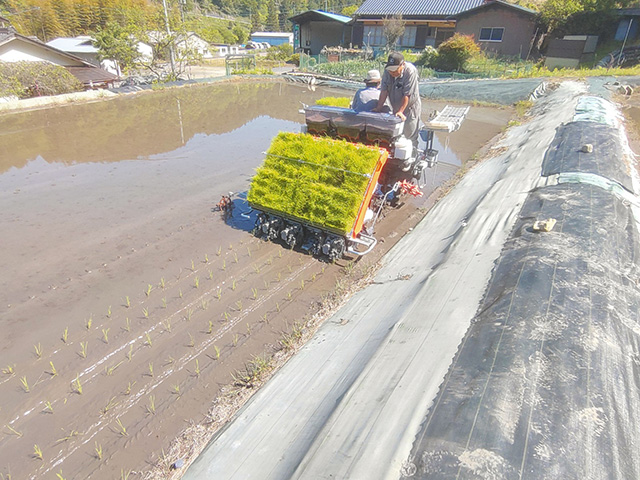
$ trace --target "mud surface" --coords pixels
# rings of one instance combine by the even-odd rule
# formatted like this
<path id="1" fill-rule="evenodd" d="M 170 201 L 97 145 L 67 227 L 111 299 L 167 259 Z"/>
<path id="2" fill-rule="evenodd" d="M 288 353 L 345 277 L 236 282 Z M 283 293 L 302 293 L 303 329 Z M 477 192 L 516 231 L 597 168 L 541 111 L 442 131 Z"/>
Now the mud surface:
<path id="1" fill-rule="evenodd" d="M 150 92 L 89 104 L 0 116 L 0 261 L 4 268 L 0 280 L 0 427 L 0 473 L 17 478 L 52 478 L 62 470 L 64 478 L 116 478 L 124 471 L 142 472 L 158 461 L 167 445 L 189 422 L 200 422 L 222 386 L 254 356 L 277 349 L 284 331 L 316 309 L 323 296 L 334 289 L 336 280 L 348 276 L 348 259 L 331 266 L 254 238 L 248 231 L 253 223 L 239 214 L 247 208 L 239 194 L 234 216 L 227 225 L 212 209 L 222 192 L 244 192 L 269 143 L 278 131 L 298 131 L 303 118 L 296 112 L 301 103 L 313 103 L 318 97 L 350 94 L 336 89 L 309 90 L 305 87 L 280 83 L 241 83 L 237 82 Z M 507 123 L 512 111 L 473 107 L 461 131 L 439 139 L 442 163 L 428 173 L 427 195 L 449 178 Z M 429 201 L 428 195 L 389 214 L 379 225 L 377 235 L 385 239 L 367 261 L 373 262 L 419 220 Z M 440 105 L 427 101 L 423 112 Z"/>

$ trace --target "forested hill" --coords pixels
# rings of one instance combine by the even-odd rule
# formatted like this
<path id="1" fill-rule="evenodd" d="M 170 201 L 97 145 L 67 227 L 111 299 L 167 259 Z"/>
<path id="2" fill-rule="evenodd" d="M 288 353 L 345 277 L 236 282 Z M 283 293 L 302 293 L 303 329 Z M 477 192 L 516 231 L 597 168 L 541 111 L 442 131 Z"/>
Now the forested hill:
<path id="1" fill-rule="evenodd" d="M 111 23 L 116 23 L 134 32 L 164 28 L 163 0 L 0 0 L 0 15 L 10 20 L 20 34 L 36 36 L 45 42 L 57 37 L 90 34 Z M 181 27 L 198 33 L 210 42 L 244 42 L 251 31 L 291 31 L 291 24 L 287 19 L 291 16 L 310 9 L 321 9 L 338 13 L 351 14 L 363 0 L 166 0 L 173 29 Z"/>

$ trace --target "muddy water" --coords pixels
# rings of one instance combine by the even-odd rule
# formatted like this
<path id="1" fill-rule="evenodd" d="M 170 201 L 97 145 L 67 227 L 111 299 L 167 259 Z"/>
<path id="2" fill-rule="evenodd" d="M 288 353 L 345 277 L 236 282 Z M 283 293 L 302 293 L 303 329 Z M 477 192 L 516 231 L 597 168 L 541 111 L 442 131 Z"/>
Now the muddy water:
<path id="1" fill-rule="evenodd" d="M 103 102 L 0 116 L 0 331 L 0 370 L 12 365 L 14 374 L 0 372 L 0 425 L 9 425 L 23 435 L 0 436 L 0 473 L 19 478 L 51 478 L 63 465 L 65 478 L 118 478 L 121 469 L 145 469 L 183 428 L 183 419 L 199 420 L 231 372 L 278 341 L 284 327 L 301 318 L 320 295 L 320 283 L 330 288 L 339 266 L 322 267 L 308 257 L 261 242 L 211 212 L 221 193 L 245 191 L 273 136 L 279 131 L 298 131 L 303 120 L 297 109 L 323 96 L 343 96 L 350 92 L 276 83 L 230 83 L 144 93 Z M 441 164 L 428 172 L 429 190 L 448 178 L 508 121 L 509 111 L 473 108 L 461 131 L 438 138 Z M 380 234 L 389 240 L 378 249 L 389 248 L 405 232 L 398 226 L 417 211 L 403 208 L 380 224 Z M 105 447 L 105 462 L 98 462 L 92 450 L 95 442 Z M 34 443 L 43 447 L 45 461 L 34 460 L 32 454 Z M 85 392 L 81 395 L 69 386 L 79 374 Z M 126 435 L 118 434 L 115 419 L 122 419 L 130 432 Z M 149 414 L 149 392 L 154 391 L 157 413 Z M 83 434 L 62 444 L 57 441 L 74 430 Z M 210 347 L 214 340 L 223 353 L 219 363 Z M 42 413 L 45 400 L 53 404 L 55 413 Z M 105 404 L 112 396 L 119 405 L 106 412 Z M 197 357 L 202 374 L 192 374 Z M 29 393 L 19 381 L 23 376 L 29 383 Z M 438 105 L 426 101 L 425 112 Z M 50 362 L 56 365 L 58 374 L 52 376 Z M 300 278 L 309 286 L 302 293 Z M 114 374 L 105 371 L 123 364 Z M 153 337 L 152 345 L 145 340 L 147 333 Z M 268 313 L 270 324 L 260 321 Z"/>

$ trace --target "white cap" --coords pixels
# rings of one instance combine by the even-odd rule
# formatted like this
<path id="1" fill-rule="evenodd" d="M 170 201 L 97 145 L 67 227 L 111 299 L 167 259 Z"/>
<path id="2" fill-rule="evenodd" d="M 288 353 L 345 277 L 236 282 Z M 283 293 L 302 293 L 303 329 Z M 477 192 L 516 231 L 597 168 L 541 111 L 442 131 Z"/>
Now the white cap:
<path id="1" fill-rule="evenodd" d="M 381 81 L 381 77 L 380 73 L 377 69 L 373 69 L 373 70 L 368 71 L 365 80 L 364 78 L 365 83 L 379 82 Z"/>

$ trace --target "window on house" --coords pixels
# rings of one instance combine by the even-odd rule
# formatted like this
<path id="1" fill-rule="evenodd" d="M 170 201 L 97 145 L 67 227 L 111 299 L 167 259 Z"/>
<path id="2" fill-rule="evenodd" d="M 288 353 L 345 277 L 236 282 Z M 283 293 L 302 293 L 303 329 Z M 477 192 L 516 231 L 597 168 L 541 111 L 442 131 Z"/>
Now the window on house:
<path id="1" fill-rule="evenodd" d="M 416 44 L 416 37 L 417 27 L 413 26 L 414 27 L 405 27 L 404 33 L 398 40 L 397 45 L 405 47 L 414 47 Z"/>
<path id="2" fill-rule="evenodd" d="M 363 33 L 363 44 L 370 46 L 383 46 L 386 42 L 384 38 L 382 26 L 369 26 L 365 25 Z"/>
<path id="3" fill-rule="evenodd" d="M 494 42 L 501 42 L 503 37 L 504 29 L 502 26 L 497 28 L 481 28 L 479 40 L 481 41 Z"/>

